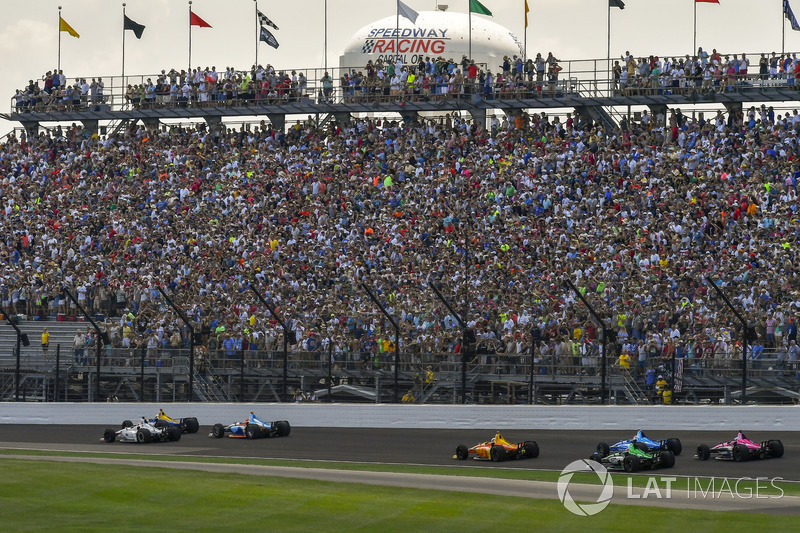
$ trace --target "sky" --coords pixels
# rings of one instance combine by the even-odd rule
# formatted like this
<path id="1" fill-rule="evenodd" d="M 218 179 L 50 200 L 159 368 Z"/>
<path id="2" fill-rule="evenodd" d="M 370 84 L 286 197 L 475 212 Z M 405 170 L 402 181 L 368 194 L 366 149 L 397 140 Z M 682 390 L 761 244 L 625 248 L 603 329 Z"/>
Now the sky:
<path id="1" fill-rule="evenodd" d="M 68 78 L 120 75 L 122 70 L 122 2 L 109 0 L 0 0 L 0 112 L 9 112 L 14 91 L 56 67 L 58 54 L 58 5 L 62 6 L 62 16 L 80 35 L 79 40 L 62 31 L 61 36 L 61 67 Z M 607 0 L 527 0 L 530 8 L 527 42 L 528 56 L 551 51 L 562 60 L 600 58 L 607 54 Z M 635 55 L 681 55 L 692 52 L 694 0 L 625 0 L 625 10 L 611 9 L 611 57 L 616 57 L 628 50 Z M 781 52 L 782 0 L 720 0 L 720 4 L 697 3 L 697 44 L 709 50 L 716 47 L 721 53 Z M 184 0 L 126 0 L 128 17 L 147 27 L 140 41 L 129 30 L 125 43 L 125 75 L 154 74 L 163 70 L 186 68 L 188 57 L 188 2 Z M 192 65 L 248 68 L 254 63 L 256 31 L 253 0 L 193 0 L 192 9 L 213 27 L 192 29 Z M 258 54 L 259 64 L 269 63 L 278 68 L 315 68 L 324 66 L 325 0 L 258 0 L 258 7 L 281 28 L 272 32 L 281 44 L 277 50 L 260 43 Z M 380 18 L 395 15 L 396 0 L 327 0 L 327 35 L 328 65 L 337 65 L 339 55 L 356 30 Z M 492 19 L 524 40 L 524 0 L 481 0 L 494 13 Z M 403 0 L 410 7 L 418 11 L 435 11 L 437 4 L 448 4 L 448 11 L 467 12 L 469 0 Z M 800 34 L 786 25 L 786 51 L 800 51 Z M 0 136 L 18 124 L 0 120 Z M 800 18 L 800 0 L 789 1 Z"/>

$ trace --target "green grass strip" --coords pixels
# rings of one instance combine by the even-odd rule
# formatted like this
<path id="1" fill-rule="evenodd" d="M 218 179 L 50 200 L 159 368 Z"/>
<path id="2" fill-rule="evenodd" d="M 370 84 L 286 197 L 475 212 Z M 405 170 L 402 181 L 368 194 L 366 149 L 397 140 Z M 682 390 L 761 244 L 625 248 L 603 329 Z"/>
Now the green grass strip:
<path id="1" fill-rule="evenodd" d="M 78 457 L 113 459 L 126 459 L 191 463 L 240 464 L 266 466 L 274 466 L 380 472 L 460 476 L 552 482 L 557 482 L 561 472 L 552 471 L 516 468 L 503 468 L 496 465 L 472 465 L 468 463 L 454 461 L 454 466 L 416 465 L 381 463 L 338 462 L 283 459 L 275 459 L 146 454 L 56 451 L 13 449 L 0 449 L 0 455 L 11 455 Z M 782 493 L 788 496 L 800 496 L 800 483 L 784 482 L 775 482 L 777 489 L 763 479 L 759 482 L 746 480 L 739 482 L 738 489 L 741 493 L 749 489 L 764 495 L 778 495 Z M 622 473 L 613 473 L 614 485 L 643 488 L 647 486 L 649 475 L 629 475 Z M 679 477 L 672 485 L 675 490 L 707 487 L 710 477 L 697 476 L 700 485 L 696 485 L 691 477 L 687 488 L 687 479 Z M 579 473 L 574 475 L 572 482 L 590 484 L 600 484 L 597 475 Z M 656 477 L 669 477 L 673 475 L 670 470 L 655 470 L 651 474 Z M 665 489 L 665 483 L 659 483 L 660 488 Z M 727 478 L 734 479 L 734 475 Z"/>
<path id="2" fill-rule="evenodd" d="M 709 532 L 764 530 L 792 531 L 796 526 L 796 517 L 612 505 L 594 517 L 579 517 L 571 514 L 556 500 L 534 500 L 523 498 L 285 479 L 110 465 L 39 462 L 9 459 L 2 461 L 0 521 L 5 531 L 23 532 L 34 531 L 86 532 L 129 531 L 167 532 L 182 531 L 215 532 L 230 530 L 242 531 L 341 532 L 454 532 L 463 533 L 493 531 L 617 531 L 634 516 L 637 524 L 645 524 L 649 533 L 691 530 Z"/>

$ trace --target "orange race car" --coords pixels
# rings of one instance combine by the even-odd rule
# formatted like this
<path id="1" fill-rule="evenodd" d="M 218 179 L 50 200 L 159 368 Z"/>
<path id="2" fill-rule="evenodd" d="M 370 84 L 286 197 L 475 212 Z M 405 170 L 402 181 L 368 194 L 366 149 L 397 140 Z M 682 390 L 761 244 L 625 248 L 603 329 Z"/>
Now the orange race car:
<path id="1" fill-rule="evenodd" d="M 470 448 L 463 444 L 457 446 L 454 458 L 461 460 L 466 460 L 471 456 L 475 459 L 485 459 L 497 462 L 513 459 L 532 458 L 538 457 L 539 453 L 539 449 L 538 444 L 534 441 L 526 441 L 519 443 L 511 443 L 504 439 L 500 432 L 497 432 L 495 436 L 489 441 L 478 444 Z"/>

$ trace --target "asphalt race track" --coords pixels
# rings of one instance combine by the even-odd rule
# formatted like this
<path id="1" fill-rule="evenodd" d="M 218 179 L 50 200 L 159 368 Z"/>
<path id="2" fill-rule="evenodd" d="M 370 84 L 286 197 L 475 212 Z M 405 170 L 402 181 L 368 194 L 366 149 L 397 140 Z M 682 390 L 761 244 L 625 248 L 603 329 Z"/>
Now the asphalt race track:
<path id="1" fill-rule="evenodd" d="M 0 425 L 0 448 L 39 449 L 74 451 L 97 451 L 162 455 L 243 457 L 407 464 L 442 465 L 468 469 L 483 468 L 516 468 L 560 471 L 572 461 L 588 457 L 601 440 L 610 443 L 632 437 L 634 432 L 530 431 L 503 431 L 505 438 L 512 442 L 536 440 L 541 452 L 538 459 L 505 462 L 501 465 L 485 461 L 459 461 L 452 459 L 456 446 L 461 443 L 471 445 L 492 438 L 493 432 L 484 430 L 378 429 L 292 428 L 290 437 L 253 440 L 209 437 L 210 426 L 203 425 L 198 433 L 184 435 L 179 442 L 142 445 L 119 443 L 108 444 L 101 441 L 104 426 L 45 425 Z M 787 432 L 750 434 L 743 428 L 748 437 L 757 440 L 781 439 L 785 448 L 785 456 L 779 459 L 757 460 L 741 463 L 712 460 L 701 462 L 693 457 L 697 445 L 701 443 L 712 445 L 735 437 L 736 429 L 726 432 L 653 432 L 647 436 L 657 439 L 676 437 L 681 439 L 684 451 L 677 459 L 674 468 L 668 471 L 658 471 L 659 475 L 770 478 L 780 477 L 788 481 L 800 481 L 800 434 Z"/>

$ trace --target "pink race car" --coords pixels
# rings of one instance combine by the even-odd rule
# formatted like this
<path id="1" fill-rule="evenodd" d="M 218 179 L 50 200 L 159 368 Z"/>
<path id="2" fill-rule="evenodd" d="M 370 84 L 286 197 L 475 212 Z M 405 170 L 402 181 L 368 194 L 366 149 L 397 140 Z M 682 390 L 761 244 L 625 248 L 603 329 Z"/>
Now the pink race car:
<path id="1" fill-rule="evenodd" d="M 739 462 L 754 459 L 779 458 L 783 456 L 784 452 L 784 448 L 781 440 L 770 440 L 759 443 L 751 440 L 746 437 L 741 430 L 738 434 L 732 441 L 724 442 L 710 448 L 705 444 L 700 444 L 697 449 L 697 453 L 696 457 L 700 460 L 708 460 L 712 454 L 716 454 L 716 459 L 724 460 L 733 460 Z"/>

